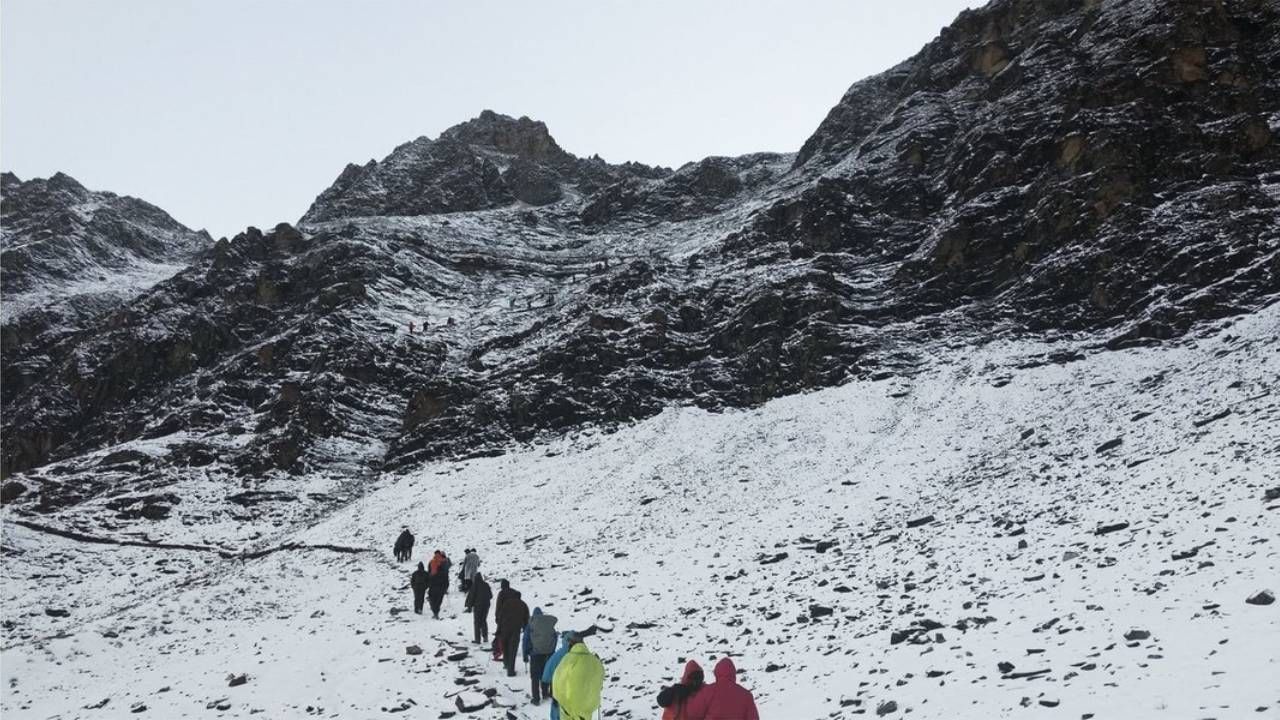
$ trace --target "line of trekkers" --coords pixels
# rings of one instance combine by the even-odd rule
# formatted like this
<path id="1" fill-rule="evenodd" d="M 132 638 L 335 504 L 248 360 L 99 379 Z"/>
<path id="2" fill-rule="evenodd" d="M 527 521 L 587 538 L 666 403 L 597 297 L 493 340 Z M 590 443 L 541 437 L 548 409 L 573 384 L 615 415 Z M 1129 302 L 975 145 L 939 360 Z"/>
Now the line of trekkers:
<path id="1" fill-rule="evenodd" d="M 604 678 L 604 665 L 583 641 L 598 631 L 595 625 L 584 631 L 556 631 L 557 618 L 535 607 L 531 613 L 520 593 L 504 578 L 496 597 L 479 569 L 481 561 L 475 549 L 466 549 L 459 576 L 462 591 L 466 593 L 464 612 L 472 613 L 474 642 L 483 645 L 490 642 L 488 615 L 492 604 L 495 624 L 491 647 L 494 659 L 502 661 L 508 677 L 517 677 L 515 665 L 518 652 L 528 666 L 532 704 L 539 705 L 544 697 L 551 700 L 551 720 L 589 720 L 599 707 Z M 705 683 L 703 670 L 695 660 L 687 661 L 680 682 L 662 689 L 656 699 L 664 720 L 759 720 L 752 693 L 736 682 L 736 667 L 727 656 L 714 667 L 715 683 Z M 438 619 L 441 602 L 448 588 L 452 561 L 438 549 L 425 567 L 421 561 L 410 577 L 416 613 L 421 614 L 425 594 L 434 618 Z M 395 555 L 398 561 L 410 560 L 415 539 L 406 527 L 395 542 Z"/>

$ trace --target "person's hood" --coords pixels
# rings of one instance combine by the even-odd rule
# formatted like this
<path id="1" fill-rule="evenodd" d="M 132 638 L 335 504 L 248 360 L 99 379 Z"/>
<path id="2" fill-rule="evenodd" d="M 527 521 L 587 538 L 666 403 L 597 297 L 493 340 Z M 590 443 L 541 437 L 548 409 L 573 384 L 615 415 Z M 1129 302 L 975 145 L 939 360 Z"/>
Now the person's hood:
<path id="1" fill-rule="evenodd" d="M 717 682 L 724 682 L 736 684 L 736 667 L 730 658 L 725 657 L 716 664 L 714 670 L 714 675 Z"/>
<path id="2" fill-rule="evenodd" d="M 590 652 L 584 642 L 578 642 L 570 647 L 568 654 L 589 654 Z"/>
<path id="3" fill-rule="evenodd" d="M 517 600 L 521 598 L 521 593 L 518 591 L 513 589 L 509 589 L 510 597 Z"/>
<path id="4" fill-rule="evenodd" d="M 423 571 L 425 570 L 423 562 L 420 561 L 418 564 L 418 570 Z"/>
<path id="5" fill-rule="evenodd" d="M 543 613 L 540 607 L 535 607 L 533 611 L 532 610 L 532 615 L 537 616 L 539 616 L 543 614 Z"/>
<path id="6" fill-rule="evenodd" d="M 694 660 L 690 660 L 686 663 L 681 680 L 682 685 L 690 682 L 692 676 L 696 673 L 703 673 L 701 666 Z"/>
<path id="7" fill-rule="evenodd" d="M 561 645 L 562 650 L 566 651 L 570 648 L 572 641 L 575 636 L 575 632 L 573 631 L 567 630 L 560 633 Z"/>

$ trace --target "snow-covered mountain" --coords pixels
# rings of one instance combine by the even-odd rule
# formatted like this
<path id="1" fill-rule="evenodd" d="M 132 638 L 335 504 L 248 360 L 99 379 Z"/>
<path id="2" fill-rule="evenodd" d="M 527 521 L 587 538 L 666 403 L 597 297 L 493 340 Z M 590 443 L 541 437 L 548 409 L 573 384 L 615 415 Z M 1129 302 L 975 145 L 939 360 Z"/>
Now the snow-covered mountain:
<path id="1" fill-rule="evenodd" d="M 488 577 L 509 577 L 530 603 L 556 615 L 564 628 L 604 627 L 589 643 L 608 665 L 603 717 L 655 718 L 654 697 L 688 659 L 733 655 L 766 718 L 814 719 L 871 716 L 941 718 L 1267 718 L 1280 714 L 1280 606 L 1247 603 L 1280 579 L 1280 304 L 1243 319 L 1221 322 L 1162 346 L 1097 353 L 1063 364 L 1042 358 L 1080 345 L 1006 340 L 961 354 L 938 347 L 938 361 L 909 377 L 863 380 L 722 413 L 675 407 L 614 433 L 591 430 L 493 457 L 427 463 L 407 473 L 382 475 L 321 520 L 294 525 L 192 518 L 188 506 L 216 512 L 218 497 L 199 475 L 179 480 L 176 513 L 146 522 L 145 536 L 126 529 L 68 536 L 68 521 L 9 514 L 5 540 L 5 715 L 15 717 L 123 717 L 135 708 L 156 717 L 414 717 L 545 718 L 547 708 L 528 705 L 526 677 L 510 678 L 470 640 L 470 621 L 454 591 L 439 622 L 410 612 L 409 563 L 394 564 L 390 546 L 403 523 L 417 531 L 419 552 L 477 546 Z M 228 676 L 242 674 L 248 683 L 228 688 Z M 163 440 L 138 449 L 163 453 Z"/>
<path id="2" fill-rule="evenodd" d="M 7 171 L 0 176 L 0 284 L 4 301 L 0 304 L 4 361 L 3 379 L 6 397 L 20 393 L 49 371 L 51 348 L 88 327 L 93 319 L 119 306 L 186 267 L 200 251 L 213 243 L 207 233 L 192 231 L 156 207 L 135 198 L 88 190 L 72 178 L 60 172 L 47 179 L 20 180 Z"/>
<path id="3" fill-rule="evenodd" d="M 1272 2 L 998 1 L 960 17 L 912 59 L 853 85 L 797 153 L 708 159 L 673 170 L 579 158 L 559 147 L 543 123 L 491 113 L 398 148 L 384 160 L 347 168 L 298 222 L 218 241 L 171 277 L 46 343 L 35 366 L 4 342 L 5 714 L 110 716 L 137 701 L 166 716 L 223 712 L 366 717 L 394 709 L 438 718 L 461 698 L 486 716 L 538 717 L 473 654 L 453 661 L 466 622 L 412 623 L 403 617 L 405 573 L 383 555 L 401 523 L 413 525 L 429 546 L 480 547 L 491 565 L 572 624 L 610 627 L 596 641 L 611 669 L 609 715 L 641 718 L 680 657 L 735 652 L 771 717 L 819 718 L 895 712 L 927 717 L 1001 717 L 1062 709 L 1119 717 L 1280 711 L 1266 681 L 1278 668 L 1276 607 L 1244 605 L 1244 597 L 1277 585 L 1275 390 L 1280 248 L 1280 10 Z M 60 299 L 81 268 L 59 259 L 30 288 Z M 63 200 L 31 193 L 23 217 L 55 217 Z M 235 671 L 256 679 L 227 691 L 220 678 Z M 1124 641 L 1130 623 L 1152 637 Z M 414 642 L 428 655 L 399 657 Z M 1204 631 L 1175 638 L 1187 622 Z"/>

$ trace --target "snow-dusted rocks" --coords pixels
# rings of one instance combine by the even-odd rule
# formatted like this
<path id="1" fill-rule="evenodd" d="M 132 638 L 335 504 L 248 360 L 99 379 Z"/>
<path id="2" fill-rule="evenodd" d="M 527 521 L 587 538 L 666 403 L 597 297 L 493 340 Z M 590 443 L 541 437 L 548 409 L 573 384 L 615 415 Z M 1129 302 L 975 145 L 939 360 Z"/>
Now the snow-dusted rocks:
<path id="1" fill-rule="evenodd" d="M 299 222 L 225 238 L 131 302 L 102 308 L 91 332 L 69 332 L 44 345 L 36 366 L 13 354 L 5 326 L 3 421 L 6 718 L 145 709 L 168 717 L 219 710 L 229 716 L 540 715 L 474 646 L 456 594 L 438 623 L 407 613 L 406 567 L 389 561 L 394 533 L 411 524 L 423 549 L 479 547 L 490 578 L 505 577 L 570 627 L 598 629 L 589 642 L 609 666 L 609 716 L 643 718 L 681 659 L 732 655 L 769 717 L 892 717 L 1151 716 L 1168 707 L 1206 715 L 1273 710 L 1280 617 L 1253 601 L 1277 577 L 1280 277 L 1280 85 L 1280 12 L 1273 3 L 1039 2 L 1000 0 L 964 15 L 912 60 L 855 85 L 797 154 L 712 158 L 671 171 L 570 156 L 540 123 L 490 113 L 344 173 Z M 58 217 L 61 193 L 32 196 L 31 217 Z M 229 669 L 252 680 L 228 692 Z"/>
<path id="2" fill-rule="evenodd" d="M 189 549 L 87 543 L 8 524 L 2 601 L 15 611 L 5 629 L 5 715 L 45 718 L 111 697 L 107 709 L 143 702 L 166 717 L 204 714 L 206 703 L 227 697 L 226 672 L 249 673 L 250 683 L 234 689 L 227 717 L 306 715 L 308 707 L 362 717 L 404 705 L 433 717 L 465 705 L 532 720 L 547 711 L 527 704 L 527 677 L 508 680 L 471 637 L 470 619 L 454 591 L 439 622 L 407 613 L 409 563 L 393 563 L 390 546 L 403 522 L 412 524 L 421 552 L 477 546 L 489 579 L 508 577 L 530 603 L 552 611 L 566 629 L 602 627 L 587 643 L 607 664 L 606 707 L 621 717 L 650 717 L 655 689 L 677 674 L 683 660 L 732 654 L 767 717 L 856 718 L 894 701 L 898 717 L 949 718 L 1029 717 L 1053 703 L 1065 717 L 1159 717 L 1175 708 L 1219 718 L 1275 712 L 1280 615 L 1243 602 L 1280 573 L 1280 515 L 1257 499 L 1280 480 L 1272 455 L 1280 440 L 1278 305 L 1161 346 L 1090 354 L 1074 363 L 1027 365 L 1061 343 L 1002 341 L 938 359 L 908 379 L 868 380 L 717 413 L 678 407 L 612 433 L 592 430 L 490 457 L 438 462 L 369 480 L 362 495 L 319 519 L 276 528 L 263 523 L 255 540 L 230 523 L 198 527 L 199 539 L 230 548 L 268 544 L 293 548 L 249 559 Z M 1235 410 L 1222 421 L 1196 428 L 1206 396 Z M 1127 440 L 1121 455 L 1097 456 L 1092 449 L 1123 426 Z M 1129 528 L 1099 536 L 1093 531 L 1121 516 L 1135 520 Z M 156 537 L 176 528 L 168 518 L 148 526 Z M 908 530 L 905 523 L 930 514 L 936 522 Z M 1197 546 L 1197 557 L 1174 561 L 1172 553 Z M 44 607 L 69 608 L 69 617 L 47 617 Z M 833 610 L 810 618 L 810 604 Z M 839 543 L 816 552 L 821 537 Z M 769 566 L 758 558 L 788 554 Z"/>

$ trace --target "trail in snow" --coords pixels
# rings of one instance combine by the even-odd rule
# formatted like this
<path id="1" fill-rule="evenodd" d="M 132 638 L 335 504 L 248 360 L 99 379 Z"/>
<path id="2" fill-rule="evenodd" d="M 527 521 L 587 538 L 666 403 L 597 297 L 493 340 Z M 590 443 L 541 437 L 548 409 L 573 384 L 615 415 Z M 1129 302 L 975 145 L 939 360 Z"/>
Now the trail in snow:
<path id="1" fill-rule="evenodd" d="M 509 577 L 528 603 L 558 615 L 563 629 L 601 626 L 588 645 L 606 662 L 605 717 L 655 718 L 654 695 L 677 675 L 683 660 L 733 655 L 765 718 L 874 717 L 879 710 L 921 718 L 1122 717 L 1277 717 L 1280 708 L 1280 605 L 1250 606 L 1244 600 L 1262 589 L 1280 590 L 1280 498 L 1265 499 L 1280 482 L 1280 305 L 1215 332 L 1164 347 L 1099 354 L 1069 364 L 1019 368 L 1024 358 L 1060 348 L 1024 343 L 995 344 L 911 377 L 858 383 L 719 414 L 678 408 L 611 434 L 590 432 L 496 457 L 432 464 L 404 476 L 383 476 L 368 494 L 281 542 L 366 548 L 374 554 L 279 552 L 247 561 L 125 547 L 89 546 L 6 526 L 5 565 L 5 717 L 117 717 L 138 706 L 160 717 L 447 717 L 460 699 L 480 717 L 544 718 L 548 709 L 527 705 L 527 677 L 509 679 L 470 639 L 470 621 L 455 588 L 439 622 L 412 614 L 407 563 L 392 562 L 391 545 L 402 524 L 414 529 L 422 559 L 439 546 L 460 560 L 462 547 L 478 547 L 489 579 Z M 248 684 L 228 688 L 231 673 L 248 673 Z"/>

